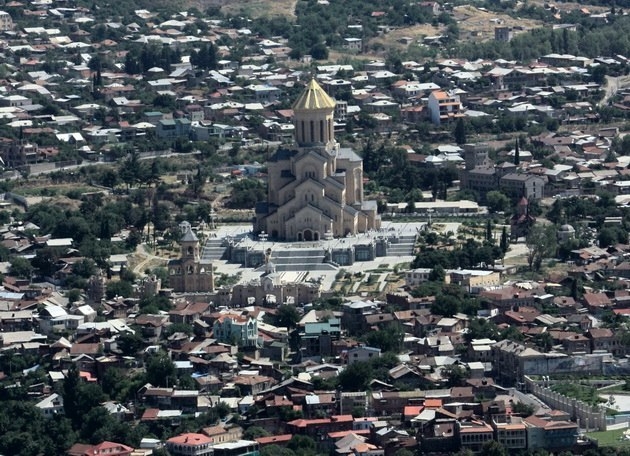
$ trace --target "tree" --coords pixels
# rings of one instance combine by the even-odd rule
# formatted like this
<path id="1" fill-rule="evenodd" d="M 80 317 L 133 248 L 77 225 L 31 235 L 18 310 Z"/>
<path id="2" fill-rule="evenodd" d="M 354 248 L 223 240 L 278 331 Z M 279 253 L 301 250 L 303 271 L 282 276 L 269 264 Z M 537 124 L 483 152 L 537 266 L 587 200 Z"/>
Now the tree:
<path id="1" fill-rule="evenodd" d="M 504 226 L 502 230 L 502 232 L 500 242 L 500 248 L 504 255 L 507 251 L 509 247 L 509 239 L 506 226 Z"/>
<path id="2" fill-rule="evenodd" d="M 358 361 L 359 362 L 354 362 L 346 367 L 339 375 L 339 386 L 345 391 L 363 391 L 368 389 L 370 383 L 373 378 L 373 372 L 370 363 Z"/>
<path id="3" fill-rule="evenodd" d="M 520 157 L 519 142 L 518 138 L 516 139 L 515 148 L 514 161 L 514 165 L 518 166 L 520 163 Z"/>
<path id="4" fill-rule="evenodd" d="M 445 378 L 449 387 L 457 387 L 462 386 L 464 380 L 470 377 L 470 372 L 465 368 L 460 365 L 456 364 L 452 364 L 443 368 L 441 373 L 443 378 Z"/>
<path id="5" fill-rule="evenodd" d="M 471 318 L 468 328 L 468 331 L 465 335 L 465 339 L 469 342 L 475 339 L 486 338 L 495 339 L 499 336 L 499 332 L 497 326 L 492 322 L 486 319 L 478 318 Z"/>
<path id="6" fill-rule="evenodd" d="M 81 261 L 77 263 L 72 266 L 72 272 L 77 275 L 83 278 L 89 278 L 93 275 L 96 274 L 97 270 L 95 262 L 90 259 L 86 258 Z"/>
<path id="7" fill-rule="evenodd" d="M 260 456 L 295 456 L 294 452 L 288 448 L 277 445 L 268 445 L 260 448 Z"/>
<path id="8" fill-rule="evenodd" d="M 251 426 L 245 430 L 243 434 L 243 438 L 247 440 L 255 440 L 256 438 L 265 437 L 270 435 L 270 433 L 263 428 L 258 426 Z"/>
<path id="9" fill-rule="evenodd" d="M 177 383 L 176 369 L 174 364 L 165 352 L 162 351 L 151 356 L 147 363 L 146 372 L 146 378 L 148 382 L 155 386 L 164 387 L 172 387 Z"/>
<path id="10" fill-rule="evenodd" d="M 461 301 L 458 297 L 447 294 L 442 293 L 437 296 L 434 302 L 431 306 L 431 313 L 447 317 L 451 317 L 460 311 L 460 303 Z"/>
<path id="11" fill-rule="evenodd" d="M 298 322 L 300 321 L 301 317 L 295 306 L 291 305 L 282 305 L 278 307 L 275 319 L 277 326 L 284 327 L 288 328 L 290 330 L 296 327 Z"/>
<path id="12" fill-rule="evenodd" d="M 116 340 L 118 349 L 126 356 L 135 356 L 142 347 L 143 345 L 143 338 L 138 334 L 136 333 L 126 332 L 121 333 Z"/>
<path id="13" fill-rule="evenodd" d="M 38 249 L 34 257 L 31 261 L 32 266 L 38 270 L 43 276 L 52 276 L 57 269 L 57 262 L 60 258 L 61 252 L 58 248 L 45 247 L 41 249 Z M 76 266 L 75 264 L 73 267 L 73 271 Z"/>
<path id="14" fill-rule="evenodd" d="M 508 453 L 505 447 L 498 442 L 494 440 L 490 440 L 484 444 L 480 453 L 481 456 L 508 456 Z"/>
<path id="15" fill-rule="evenodd" d="M 106 287 L 106 295 L 107 299 L 112 299 L 117 296 L 126 297 L 130 297 L 133 292 L 133 287 L 131 283 L 123 280 L 118 280 L 109 282 Z"/>
<path id="16" fill-rule="evenodd" d="M 490 219 L 488 219 L 486 225 L 486 241 L 492 243 L 494 242 L 493 234 L 492 223 Z"/>
<path id="17" fill-rule="evenodd" d="M 291 439 L 287 444 L 287 447 L 296 453 L 301 455 L 315 452 L 315 441 L 311 437 L 302 435 L 294 435 Z"/>
<path id="18" fill-rule="evenodd" d="M 31 280 L 33 272 L 34 269 L 30 262 L 25 258 L 16 256 L 10 260 L 9 274 L 17 277 L 22 279 L 26 279 Z"/>
<path id="19" fill-rule="evenodd" d="M 391 323 L 390 324 L 378 331 L 373 331 L 368 333 L 365 340 L 368 345 L 374 347 L 379 348 L 384 352 L 399 352 L 402 348 L 404 336 L 404 332 L 399 323 Z"/>
<path id="20" fill-rule="evenodd" d="M 71 420 L 74 426 L 75 425 L 80 422 L 81 419 L 78 401 L 78 393 L 80 379 L 79 372 L 74 364 L 68 371 L 63 383 L 62 395 L 64 404 L 64 410 L 65 416 Z"/>
<path id="21" fill-rule="evenodd" d="M 620 226 L 613 226 L 611 227 L 606 227 L 601 229 L 598 235 L 598 242 L 600 247 L 603 248 L 613 245 L 617 243 L 627 243 L 628 239 L 628 233 Z"/>
<path id="22" fill-rule="evenodd" d="M 555 254 L 556 246 L 556 233 L 554 225 L 548 225 L 534 224 L 530 230 L 526 238 L 526 245 L 528 249 L 528 262 L 529 266 L 532 271 L 539 271 L 541 267 L 543 258 Z"/>
<path id="23" fill-rule="evenodd" d="M 414 453 L 407 449 L 403 448 L 401 449 L 400 449 L 394 453 L 394 456 L 414 456 Z"/>
<path id="24" fill-rule="evenodd" d="M 502 192 L 497 190 L 493 190 L 486 193 L 486 203 L 490 212 L 507 212 L 510 207 L 510 199 Z"/>
<path id="25" fill-rule="evenodd" d="M 459 145 L 466 144 L 467 140 L 467 135 L 465 121 L 461 118 L 459 118 L 456 123 L 453 134 L 456 142 Z"/>
<path id="26" fill-rule="evenodd" d="M 438 264 L 431 270 L 431 271 L 429 275 L 428 280 L 434 282 L 444 282 L 446 275 L 446 273 L 442 265 Z"/>
<path id="27" fill-rule="evenodd" d="M 66 296 L 70 304 L 77 302 L 81 297 L 81 290 L 77 289 L 78 288 L 73 288 L 66 293 Z"/>
<path id="28" fill-rule="evenodd" d="M 314 60 L 324 60 L 328 58 L 328 50 L 327 46 L 323 43 L 317 43 L 311 47 L 310 50 L 310 54 Z"/>

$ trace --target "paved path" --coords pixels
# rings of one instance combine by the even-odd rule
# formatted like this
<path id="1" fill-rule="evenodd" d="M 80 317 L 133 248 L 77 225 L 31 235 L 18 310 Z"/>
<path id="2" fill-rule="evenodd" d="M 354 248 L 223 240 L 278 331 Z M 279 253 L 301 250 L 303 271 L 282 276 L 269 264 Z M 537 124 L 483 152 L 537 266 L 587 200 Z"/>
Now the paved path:
<path id="1" fill-rule="evenodd" d="M 618 90 L 622 89 L 630 85 L 630 76 L 620 76 L 618 77 L 606 76 L 606 82 L 603 87 L 605 92 L 604 96 L 597 106 L 605 106 L 611 98 L 615 96 Z"/>
<path id="2" fill-rule="evenodd" d="M 157 256 L 147 252 L 146 248 L 146 244 L 139 244 L 136 248 L 134 255 L 137 259 L 140 259 L 140 261 L 133 269 L 134 274 L 143 274 L 148 265 L 152 262 L 158 261 L 165 264 L 168 262 L 169 258 L 165 258 Z"/>

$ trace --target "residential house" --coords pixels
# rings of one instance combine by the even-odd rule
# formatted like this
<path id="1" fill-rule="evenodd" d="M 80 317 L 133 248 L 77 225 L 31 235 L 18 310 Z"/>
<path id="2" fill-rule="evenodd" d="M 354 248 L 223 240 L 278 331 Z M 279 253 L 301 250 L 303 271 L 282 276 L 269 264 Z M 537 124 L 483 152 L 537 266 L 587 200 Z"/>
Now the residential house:
<path id="1" fill-rule="evenodd" d="M 191 122 L 186 118 L 180 118 L 176 119 L 162 119 L 158 121 L 156 132 L 158 138 L 165 139 L 188 138 L 191 128 Z"/>
<path id="2" fill-rule="evenodd" d="M 41 410 L 45 418 L 51 418 L 58 414 L 62 414 L 64 412 L 63 401 L 63 397 L 56 393 L 54 393 L 49 396 L 36 403 L 35 406 Z"/>
<path id="3" fill-rule="evenodd" d="M 577 443 L 578 433 L 578 424 L 567 421 L 557 421 L 547 418 L 533 415 L 524 419 L 523 422 L 527 427 L 528 449 L 531 450 L 542 448 L 549 450 L 558 450 L 571 448 Z"/>
<path id="4" fill-rule="evenodd" d="M 345 430 L 350 431 L 353 429 L 353 419 L 352 415 L 334 415 L 328 418 L 314 419 L 298 419 L 286 423 L 287 429 L 290 433 L 295 434 L 307 435 L 311 437 L 325 436 L 328 432 Z"/>
<path id="5" fill-rule="evenodd" d="M 269 389 L 273 385 L 277 383 L 273 378 L 259 375 L 241 375 L 232 379 L 232 383 L 239 388 L 239 390 L 242 396 L 247 395 L 256 395 Z"/>
<path id="6" fill-rule="evenodd" d="M 298 326 L 298 332 L 300 344 L 300 353 L 303 358 L 326 356 L 330 356 L 333 351 L 333 342 L 340 339 L 341 335 L 341 318 L 326 313 L 319 315 L 314 311 L 310 311 L 300 322 Z"/>
<path id="7" fill-rule="evenodd" d="M 418 268 L 406 271 L 405 272 L 405 286 L 409 288 L 414 288 L 418 286 L 423 283 L 427 282 L 432 271 L 432 268 Z"/>
<path id="8" fill-rule="evenodd" d="M 259 456 L 259 446 L 256 441 L 242 440 L 237 440 L 239 441 L 216 444 L 213 446 L 214 456 Z"/>
<path id="9" fill-rule="evenodd" d="M 476 452 L 480 451 L 486 443 L 494 439 L 494 431 L 492 427 L 482 421 L 472 421 L 464 422 L 458 421 L 458 430 L 460 438 L 461 446 L 463 449 L 467 449 Z"/>
<path id="10" fill-rule="evenodd" d="M 590 328 L 586 334 L 586 335 L 590 341 L 590 347 L 592 352 L 599 351 L 611 353 L 618 357 L 620 349 L 619 339 L 615 337 L 615 333 L 609 328 Z"/>
<path id="11" fill-rule="evenodd" d="M 177 456 L 210 456 L 214 454 L 213 445 L 213 439 L 203 434 L 195 433 L 184 433 L 171 438 L 166 441 L 166 447 L 170 454 Z"/>
<path id="12" fill-rule="evenodd" d="M 118 443 L 106 441 L 96 445 L 83 444 L 79 443 L 73 445 L 67 452 L 67 456 L 129 456 L 135 451 L 131 447 Z"/>
<path id="13" fill-rule="evenodd" d="M 519 417 L 507 415 L 492 416 L 492 427 L 494 428 L 496 435 L 496 440 L 509 451 L 521 451 L 527 449 L 527 426 Z"/>
<path id="14" fill-rule="evenodd" d="M 541 200 L 544 196 L 544 191 L 546 180 L 545 178 L 529 174 L 508 173 L 499 179 L 499 189 L 510 196 L 517 198 L 524 197 L 531 201 L 532 200 Z"/>
<path id="15" fill-rule="evenodd" d="M 462 105 L 458 95 L 452 95 L 445 91 L 437 90 L 430 93 L 428 100 L 428 108 L 432 122 L 436 125 L 440 125 L 444 123 L 448 123 L 459 118 L 464 117 Z"/>
<path id="16" fill-rule="evenodd" d="M 334 393 L 321 393 L 319 394 L 311 393 L 304 396 L 303 410 L 307 418 L 316 418 L 330 416 L 337 413 L 337 401 Z"/>
<path id="17" fill-rule="evenodd" d="M 356 362 L 365 362 L 369 361 L 374 358 L 379 358 L 381 355 L 381 349 L 362 345 L 360 345 L 347 351 L 344 361 L 346 365 L 350 365 Z"/>
<path id="18" fill-rule="evenodd" d="M 258 346 L 258 324 L 257 319 L 236 313 L 224 313 L 215 320 L 213 326 L 213 336 L 220 342 L 246 347 L 254 347 Z"/>

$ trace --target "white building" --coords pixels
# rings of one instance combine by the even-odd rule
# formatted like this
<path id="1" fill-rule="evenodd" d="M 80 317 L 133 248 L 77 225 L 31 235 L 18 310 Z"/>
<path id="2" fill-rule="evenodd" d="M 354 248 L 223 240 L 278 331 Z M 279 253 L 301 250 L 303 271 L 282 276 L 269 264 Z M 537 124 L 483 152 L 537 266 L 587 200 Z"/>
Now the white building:
<path id="1" fill-rule="evenodd" d="M 10 14 L 4 11 L 0 11 L 0 31 L 5 31 L 12 30 L 14 25 L 11 17 Z"/>
<path id="2" fill-rule="evenodd" d="M 38 402 L 35 406 L 41 410 L 45 418 L 51 418 L 55 415 L 64 412 L 63 404 L 63 400 L 62 396 L 56 393 L 54 393 L 49 396 L 45 398 Z"/>
<path id="3" fill-rule="evenodd" d="M 436 125 L 447 123 L 464 116 L 459 96 L 450 94 L 448 92 L 440 90 L 436 90 L 429 95 L 428 102 L 428 107 L 432 122 Z"/>
<path id="4" fill-rule="evenodd" d="M 411 270 L 405 272 L 405 285 L 410 288 L 414 288 L 425 282 L 429 281 L 429 276 L 432 270 L 431 268 L 419 268 Z"/>

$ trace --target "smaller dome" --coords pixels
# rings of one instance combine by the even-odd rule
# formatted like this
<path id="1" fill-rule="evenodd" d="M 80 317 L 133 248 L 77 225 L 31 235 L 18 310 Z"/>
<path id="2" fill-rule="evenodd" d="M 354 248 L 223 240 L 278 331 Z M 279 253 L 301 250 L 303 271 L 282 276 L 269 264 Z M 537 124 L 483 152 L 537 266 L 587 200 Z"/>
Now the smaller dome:
<path id="1" fill-rule="evenodd" d="M 568 224 L 565 224 L 561 226 L 560 229 L 561 232 L 575 232 L 575 230 L 572 226 Z"/>

